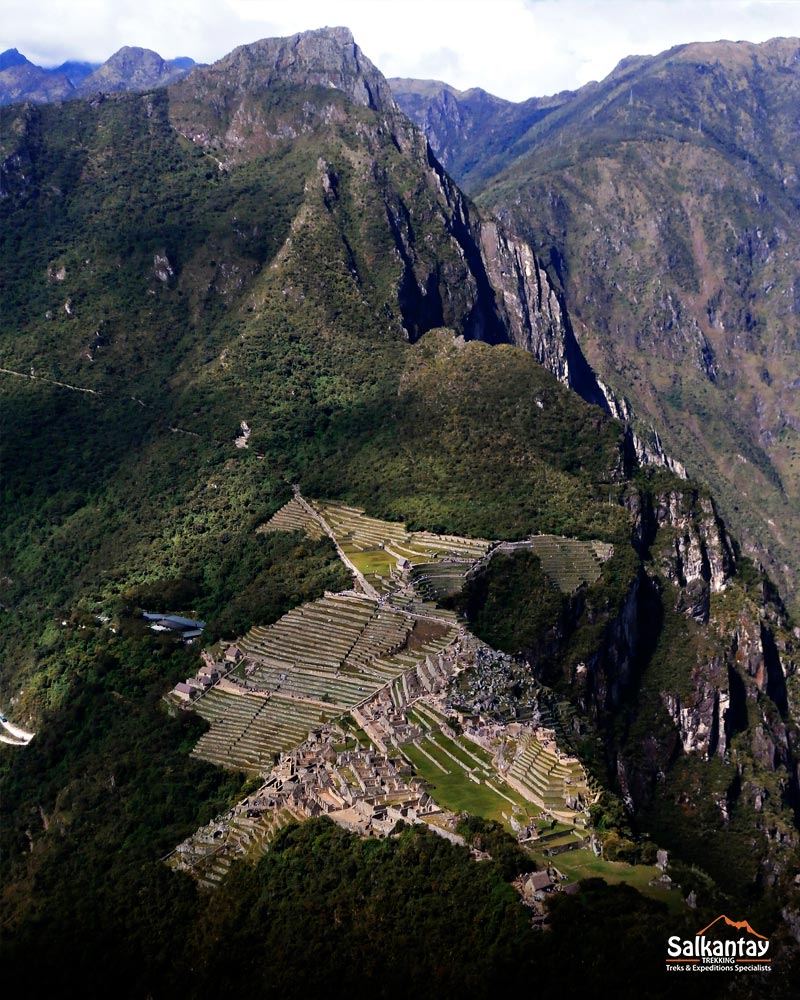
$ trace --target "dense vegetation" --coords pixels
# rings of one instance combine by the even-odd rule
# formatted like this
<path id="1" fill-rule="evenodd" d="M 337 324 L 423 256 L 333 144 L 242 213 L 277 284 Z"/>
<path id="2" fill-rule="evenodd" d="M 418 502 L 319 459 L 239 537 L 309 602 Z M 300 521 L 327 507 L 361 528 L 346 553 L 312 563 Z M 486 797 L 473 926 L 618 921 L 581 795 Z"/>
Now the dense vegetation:
<path id="1" fill-rule="evenodd" d="M 796 273 L 788 263 L 797 257 L 797 149 L 794 136 L 798 90 L 794 39 L 775 39 L 762 45 L 724 42 L 681 46 L 653 57 L 625 60 L 607 79 L 560 98 L 560 104 L 530 127 L 520 105 L 514 141 L 508 141 L 505 157 L 492 159 L 494 136 L 476 131 L 467 144 L 469 157 L 485 151 L 490 173 L 476 171 L 454 155 L 480 205 L 502 214 L 535 247 L 561 289 L 590 364 L 617 396 L 627 399 L 646 439 L 655 427 L 666 450 L 711 486 L 728 523 L 778 580 L 791 602 L 796 594 L 800 531 L 797 519 L 798 455 L 795 357 L 798 345 Z"/>
<path id="2" fill-rule="evenodd" d="M 534 981 L 543 992 L 564 990 L 566 981 L 579 977 L 582 991 L 593 997 L 609 990 L 619 997 L 671 996 L 675 981 L 662 972 L 667 935 L 692 933 L 705 913 L 678 918 L 626 886 L 607 887 L 600 879 L 585 882 L 579 895 L 555 897 L 549 906 L 551 931 L 533 932 L 527 912 L 493 863 L 475 863 L 467 852 L 428 832 L 410 827 L 388 840 L 359 840 L 324 819 L 286 828 L 258 865 L 236 865 L 222 888 L 204 900 L 196 900 L 189 880 L 152 865 L 121 883 L 111 871 L 104 894 L 120 908 L 103 912 L 103 930 L 88 936 L 56 926 L 48 937 L 50 961 L 31 970 L 37 939 L 33 934 L 22 951 L 0 946 L 6 974 L 24 979 L 30 996 L 136 996 L 208 998 L 241 994 L 287 998 L 310 995 L 449 998 L 490 996 L 496 988 L 524 990 Z M 713 985 L 682 983 L 685 996 L 719 995 Z M 45 922 L 34 929 L 40 934 L 51 930 Z"/>
<path id="3" fill-rule="evenodd" d="M 385 995 L 486 995 L 496 981 L 558 989 L 565 971 L 546 956 L 571 952 L 588 990 L 603 981 L 622 995 L 642 995 L 634 961 L 587 934 L 582 948 L 573 923 L 588 908 L 596 935 L 641 933 L 644 976 L 652 984 L 650 958 L 663 959 L 663 912 L 638 896 L 596 885 L 554 907 L 555 934 L 535 937 L 506 879 L 526 867 L 518 849 L 477 817 L 465 822 L 470 839 L 492 847 L 494 862 L 474 864 L 463 850 L 415 830 L 385 841 L 360 842 L 321 822 L 287 830 L 259 866 L 238 868 L 217 895 L 198 901 L 192 883 L 160 866 L 158 858 L 242 791 L 239 776 L 223 775 L 187 757 L 199 723 L 168 716 L 159 696 L 196 666 L 196 653 L 154 636 L 135 621 L 141 607 L 198 615 L 208 621 L 207 638 L 230 637 L 348 581 L 329 543 L 255 531 L 300 485 L 309 496 L 343 500 L 422 529 L 513 540 L 539 530 L 614 543 L 599 581 L 567 599 L 553 592 L 532 557 L 499 558 L 467 591 L 465 607 L 479 630 L 502 648 L 527 653 L 563 697 L 572 694 L 574 666 L 602 652 L 648 556 L 630 512 L 644 487 L 627 481 L 622 426 L 572 395 L 521 350 L 465 341 L 481 309 L 451 213 L 418 135 L 328 89 L 279 87 L 247 105 L 262 129 L 233 139 L 238 159 L 220 170 L 231 114 L 210 146 L 201 149 L 180 134 L 203 119 L 189 92 L 130 95 L 58 107 L 0 109 L 4 195 L 0 205 L 0 255 L 4 275 L 0 422 L 3 523 L 0 536 L 0 693 L 3 709 L 38 732 L 30 747 L 0 747 L 3 908 L 0 963 L 9 980 L 29 983 L 32 964 L 47 941 L 49 965 L 28 992 L 203 997 L 258 990 L 282 997 L 337 985 Z M 654 683 L 635 687 L 617 715 L 591 693 L 577 691 L 578 736 L 608 739 L 607 775 L 620 744 L 644 722 L 659 683 L 671 663 L 668 646 L 691 628 L 665 613 L 647 620 L 658 633 L 630 667 Z M 700 626 L 679 671 L 689 680 L 704 642 Z M 693 854 L 685 823 L 670 833 L 671 844 Z M 233 446 L 244 421 L 250 431 L 246 449 Z"/>

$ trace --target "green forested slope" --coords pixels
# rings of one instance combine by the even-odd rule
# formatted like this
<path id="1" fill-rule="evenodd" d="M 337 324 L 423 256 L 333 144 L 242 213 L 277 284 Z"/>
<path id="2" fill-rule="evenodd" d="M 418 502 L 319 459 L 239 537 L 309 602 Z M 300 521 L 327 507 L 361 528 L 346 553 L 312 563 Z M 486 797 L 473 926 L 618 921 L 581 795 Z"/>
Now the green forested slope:
<path id="1" fill-rule="evenodd" d="M 518 538 L 539 531 L 603 540 L 615 546 L 600 580 L 567 607 L 555 601 L 539 621 L 518 629 L 514 615 L 528 616 L 536 570 L 499 561 L 475 610 L 496 642 L 530 655 L 533 666 L 574 706 L 577 738 L 602 780 L 630 780 L 632 802 L 656 815 L 663 798 L 647 794 L 656 773 L 684 760 L 673 720 L 656 752 L 641 751 L 648 699 L 636 700 L 640 677 L 657 675 L 645 692 L 657 702 L 666 688 L 692 694 L 740 669 L 707 581 L 695 582 L 696 626 L 686 616 L 688 548 L 705 546 L 707 558 L 721 531 L 708 498 L 667 476 L 633 478 L 622 426 L 559 385 L 529 354 L 469 338 L 502 339 L 460 205 L 450 201 L 420 137 L 391 109 L 354 104 L 340 91 L 294 80 L 247 104 L 259 126 L 251 136 L 231 133 L 235 88 L 218 135 L 192 141 L 201 116 L 193 91 L 118 96 L 98 103 L 1 110 L 3 313 L 1 374 L 0 704 L 10 717 L 38 731 L 29 747 L 1 747 L 3 969 L 28 970 L 45 940 L 57 955 L 62 990 L 83 988 L 90 995 L 213 995 L 215 987 L 244 988 L 253 969 L 252 938 L 274 907 L 285 923 L 286 968 L 312 937 L 324 953 L 330 939 L 319 936 L 320 919 L 352 921 L 342 963 L 362 960 L 364 926 L 375 927 L 364 951 L 373 961 L 400 932 L 384 911 L 416 926 L 427 899 L 422 884 L 455 885 L 456 918 L 444 907 L 431 912 L 431 931 L 454 948 L 417 951 L 419 936 L 410 936 L 400 951 L 412 950 L 409 981 L 480 995 L 491 973 L 527 967 L 542 945 L 532 943 L 494 870 L 464 872 L 449 845 L 354 844 L 347 837 L 293 830 L 263 868 L 241 872 L 229 887 L 235 912 L 250 914 L 235 937 L 228 910 L 208 906 L 157 861 L 168 849 L 242 790 L 186 755 L 195 736 L 158 704 L 196 658 L 136 623 L 136 608 L 156 606 L 209 621 L 207 638 L 268 624 L 294 605 L 350 584 L 328 542 L 254 532 L 301 484 L 306 496 L 357 503 L 368 513 L 407 521 L 413 527 L 489 538 Z M 756 678 L 759 649 L 746 688 L 760 745 L 775 750 L 770 787 L 742 725 L 743 792 L 728 789 L 731 809 L 749 831 L 753 856 L 776 858 L 786 881 L 795 842 L 791 833 L 793 688 L 785 695 Z M 763 579 L 726 564 L 731 616 L 744 614 L 740 630 L 763 624 L 791 665 L 791 641 L 779 606 L 763 601 Z M 358 915 L 362 885 L 401 882 L 400 870 L 409 851 L 415 874 Z M 669 797 L 666 835 L 696 863 L 681 810 Z M 666 669 L 691 628 L 701 638 L 685 646 L 677 682 Z M 709 786 L 702 765 L 690 806 L 706 801 Z M 777 885 L 750 872 L 745 895 Z M 30 990 L 51 996 L 53 981 L 40 975 Z M 725 843 L 726 824 L 719 813 L 707 821 Z M 769 840 L 769 824 L 779 819 L 787 839 Z M 541 649 L 551 609 L 556 641 Z M 662 616 L 679 616 L 672 632 L 662 630 Z M 486 951 L 484 918 L 497 942 Z M 312 859 L 330 847 L 330 868 Z M 236 448 L 244 421 L 249 447 Z M 205 979 L 181 976 L 191 964 Z"/>

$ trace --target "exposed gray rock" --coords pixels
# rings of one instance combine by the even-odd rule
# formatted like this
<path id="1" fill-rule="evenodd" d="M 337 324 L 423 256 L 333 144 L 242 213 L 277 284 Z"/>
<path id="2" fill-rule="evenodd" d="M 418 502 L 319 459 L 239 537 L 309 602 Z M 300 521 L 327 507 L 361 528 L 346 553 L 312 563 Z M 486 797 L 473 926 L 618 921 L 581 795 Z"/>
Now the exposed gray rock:
<path id="1" fill-rule="evenodd" d="M 145 90 L 166 85 L 186 75 L 188 68 L 163 59 L 159 54 L 151 50 L 138 47 L 124 46 L 115 53 L 103 64 L 81 82 L 75 93 L 81 97 L 101 91 L 105 93 L 132 90 Z"/>
<path id="2" fill-rule="evenodd" d="M 211 66 L 195 70 L 182 86 L 211 102 L 227 101 L 266 92 L 270 86 L 278 84 L 309 88 L 316 86 L 342 91 L 356 104 L 381 112 L 397 111 L 391 91 L 384 77 L 364 55 L 356 44 L 351 31 L 343 26 L 299 33 L 289 37 L 265 39 L 239 47 Z"/>
<path id="3" fill-rule="evenodd" d="M 165 251 L 154 253 L 153 264 L 153 269 L 156 279 L 165 284 L 169 283 L 175 276 L 175 272 Z"/>
<path id="4" fill-rule="evenodd" d="M 727 726 L 727 717 L 730 704 L 730 691 L 716 683 L 713 666 L 708 676 L 697 677 L 697 689 L 690 698 L 681 698 L 677 693 L 667 692 L 662 693 L 662 700 L 679 733 L 682 749 L 687 753 L 699 753 L 707 758 L 716 755 L 724 758 L 728 748 L 729 736 Z"/>
<path id="5" fill-rule="evenodd" d="M 561 382 L 578 392 L 584 399 L 610 411 L 603 393 L 575 338 L 567 313 L 555 288 L 534 252 L 526 242 L 506 232 L 498 221 L 483 221 L 480 226 L 480 246 L 488 277 L 497 298 L 500 311 L 514 344 L 528 351 Z"/>

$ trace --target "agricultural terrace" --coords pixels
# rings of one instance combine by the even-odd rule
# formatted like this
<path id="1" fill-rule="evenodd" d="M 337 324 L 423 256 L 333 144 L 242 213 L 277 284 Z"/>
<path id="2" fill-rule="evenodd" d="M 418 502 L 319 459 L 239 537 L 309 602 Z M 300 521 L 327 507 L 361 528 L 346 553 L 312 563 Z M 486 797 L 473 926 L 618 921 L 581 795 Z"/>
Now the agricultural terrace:
<path id="1" fill-rule="evenodd" d="M 233 858 L 255 860 L 268 849 L 270 843 L 285 825 L 296 820 L 296 816 L 286 808 L 256 816 L 250 816 L 246 810 L 237 808 L 227 820 L 215 820 L 197 831 L 191 838 L 180 845 L 166 860 L 168 866 L 178 870 L 189 870 L 204 888 L 216 888 L 228 872 Z"/>
<path id="2" fill-rule="evenodd" d="M 554 735 L 550 730 L 539 729 L 535 734 L 527 734 L 518 744 L 515 755 L 506 776 L 507 781 L 527 798 L 539 804 L 554 816 L 566 820 L 570 820 L 576 816 L 575 807 L 586 808 L 593 799 L 588 787 L 585 772 L 577 758 L 565 755 L 558 749 Z"/>
<path id="3" fill-rule="evenodd" d="M 454 591 L 460 590 L 467 571 L 488 552 L 491 543 L 485 540 L 446 535 L 438 535 L 428 532 L 409 532 L 403 523 L 384 521 L 366 516 L 362 509 L 337 503 L 314 502 L 313 506 L 329 526 L 338 544 L 349 558 L 380 593 L 387 593 L 392 587 L 392 581 L 399 577 L 404 568 L 422 566 L 433 567 L 439 571 L 448 566 L 444 575 L 459 581 Z M 447 584 L 445 592 L 452 592 L 455 584 Z M 437 577 L 437 572 L 429 568 L 428 576 Z M 436 590 L 434 586 L 430 596 L 435 600 Z"/>
<path id="4" fill-rule="evenodd" d="M 282 532 L 302 531 L 314 539 L 320 539 L 324 533 L 322 528 L 318 521 L 311 516 L 299 500 L 293 498 L 276 512 L 269 521 L 257 528 L 257 533 Z"/>
<path id="5" fill-rule="evenodd" d="M 447 808 L 474 813 L 482 802 L 483 815 L 503 821 L 519 830 L 521 818 L 535 806 L 537 814 L 543 811 L 551 822 L 565 822 L 567 839 L 549 846 L 558 847 L 566 845 L 572 832 L 581 829 L 587 826 L 586 808 L 593 799 L 584 770 L 577 759 L 558 750 L 554 732 L 539 727 L 536 731 L 524 731 L 516 738 L 500 727 L 493 754 L 488 746 L 475 743 L 465 735 L 455 735 L 441 711 L 427 699 L 419 699 L 404 710 L 413 737 L 402 740 L 402 751 L 428 783 L 432 794 Z"/>
<path id="6" fill-rule="evenodd" d="M 276 754 L 296 746 L 306 738 L 310 730 L 365 700 L 380 688 L 421 664 L 427 656 L 438 654 L 457 638 L 457 627 L 428 621 L 417 622 L 410 614 L 357 594 L 338 594 L 296 608 L 270 627 L 255 627 L 237 643 L 245 658 L 236 670 L 194 703 L 195 710 L 210 722 L 212 728 L 202 736 L 193 752 L 199 757 L 227 766 L 258 773 L 270 768 Z"/>
<path id="7" fill-rule="evenodd" d="M 535 535 L 522 542 L 512 543 L 502 543 L 490 551 L 484 562 L 490 560 L 495 554 L 523 549 L 529 549 L 539 558 L 542 570 L 563 593 L 572 593 L 582 585 L 594 583 L 600 576 L 603 563 L 613 554 L 613 546 L 599 541 L 585 541 L 552 535 Z"/>

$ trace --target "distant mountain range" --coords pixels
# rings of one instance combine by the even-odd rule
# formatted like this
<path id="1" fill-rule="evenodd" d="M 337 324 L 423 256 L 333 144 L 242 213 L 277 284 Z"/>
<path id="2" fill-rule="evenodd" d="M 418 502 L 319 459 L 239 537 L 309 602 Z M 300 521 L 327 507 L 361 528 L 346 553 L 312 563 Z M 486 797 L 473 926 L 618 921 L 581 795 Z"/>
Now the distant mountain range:
<path id="1" fill-rule="evenodd" d="M 179 79 L 197 64 L 187 56 L 166 61 L 150 49 L 125 46 L 101 64 L 69 60 L 56 67 L 46 68 L 35 65 L 14 47 L 0 53 L 0 105 L 26 101 L 46 103 L 84 96 L 100 91 L 142 90 L 167 84 Z"/>

